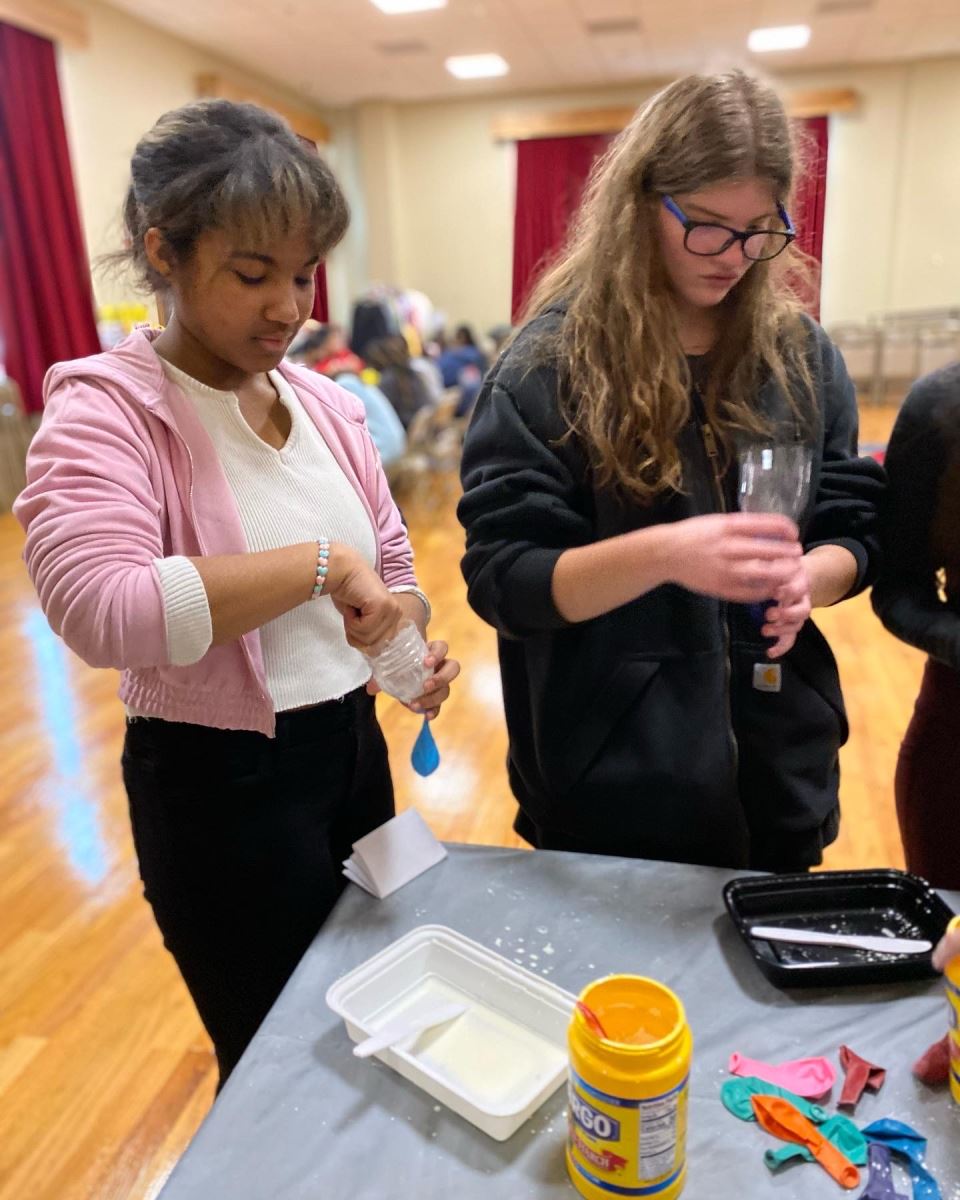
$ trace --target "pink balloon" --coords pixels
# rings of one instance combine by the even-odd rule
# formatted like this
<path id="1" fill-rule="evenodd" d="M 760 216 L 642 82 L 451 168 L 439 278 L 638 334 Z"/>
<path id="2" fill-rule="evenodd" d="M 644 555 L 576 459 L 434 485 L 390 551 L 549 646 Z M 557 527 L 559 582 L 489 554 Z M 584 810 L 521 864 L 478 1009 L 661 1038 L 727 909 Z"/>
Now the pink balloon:
<path id="1" fill-rule="evenodd" d="M 731 1073 L 741 1076 L 753 1076 L 793 1092 L 797 1095 L 809 1099 L 817 1099 L 830 1091 L 836 1079 L 836 1070 L 828 1060 L 822 1057 L 814 1057 L 773 1065 L 750 1059 L 736 1052 L 730 1056 L 729 1069 Z"/>

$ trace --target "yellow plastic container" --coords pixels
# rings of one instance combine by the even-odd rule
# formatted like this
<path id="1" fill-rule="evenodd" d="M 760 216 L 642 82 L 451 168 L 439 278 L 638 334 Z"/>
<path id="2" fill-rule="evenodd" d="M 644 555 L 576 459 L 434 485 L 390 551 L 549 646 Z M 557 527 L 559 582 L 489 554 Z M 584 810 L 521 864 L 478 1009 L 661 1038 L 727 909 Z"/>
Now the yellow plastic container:
<path id="1" fill-rule="evenodd" d="M 601 1039 L 578 1009 L 573 1012 L 568 1035 L 570 1062 L 567 1156 L 568 1172 L 576 1190 L 588 1200 L 607 1200 L 611 1197 L 648 1197 L 654 1200 L 677 1200 L 686 1181 L 686 1135 L 689 1074 L 693 1040 L 681 1001 L 670 989 L 653 980 L 633 975 L 612 975 L 589 984 L 579 998 L 597 1016 L 607 1036 Z"/>
<path id="2" fill-rule="evenodd" d="M 948 999 L 950 1006 L 950 1088 L 953 1101 L 960 1105 L 960 955 L 948 961 L 945 971 L 945 980 Z M 960 916 L 953 918 L 948 927 L 948 931 L 960 929 Z"/>

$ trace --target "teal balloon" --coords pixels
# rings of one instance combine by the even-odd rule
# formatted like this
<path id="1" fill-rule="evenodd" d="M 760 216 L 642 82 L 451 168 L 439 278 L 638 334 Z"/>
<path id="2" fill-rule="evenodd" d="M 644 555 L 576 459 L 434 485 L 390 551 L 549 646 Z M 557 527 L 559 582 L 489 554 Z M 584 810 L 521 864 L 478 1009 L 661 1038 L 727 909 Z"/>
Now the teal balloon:
<path id="1" fill-rule="evenodd" d="M 737 1076 L 725 1081 L 721 1088 L 721 1101 L 731 1114 L 745 1121 L 757 1121 L 751 1102 L 752 1095 L 769 1095 L 782 1097 L 790 1102 L 808 1119 L 815 1124 L 821 1124 L 829 1118 L 825 1109 L 778 1086 L 753 1076 L 741 1077 Z"/>
<path id="2" fill-rule="evenodd" d="M 840 1113 L 829 1118 L 819 1126 L 819 1131 L 848 1159 L 857 1166 L 866 1166 L 868 1159 L 868 1150 L 867 1139 L 852 1121 Z M 813 1162 L 815 1157 L 806 1146 L 791 1143 L 777 1150 L 765 1151 L 764 1162 L 771 1170 L 775 1170 L 789 1162 L 798 1159 Z"/>

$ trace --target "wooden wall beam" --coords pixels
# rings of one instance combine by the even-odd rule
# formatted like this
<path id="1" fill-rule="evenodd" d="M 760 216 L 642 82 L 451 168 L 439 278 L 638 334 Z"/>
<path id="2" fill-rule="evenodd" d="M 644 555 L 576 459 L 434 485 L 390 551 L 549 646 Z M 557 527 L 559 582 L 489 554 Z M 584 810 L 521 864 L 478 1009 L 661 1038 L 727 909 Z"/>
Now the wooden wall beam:
<path id="1" fill-rule="evenodd" d="M 854 90 L 846 88 L 826 88 L 786 93 L 785 97 L 788 111 L 791 116 L 799 118 L 829 115 L 855 111 L 860 105 L 860 94 Z"/>
<path id="2" fill-rule="evenodd" d="M 542 138 L 604 133 L 616 133 L 623 129 L 636 110 L 631 107 L 609 107 L 606 108 L 549 112 L 549 111 L 506 114 L 496 117 L 493 123 L 493 136 L 496 141 L 514 141 Z"/>
<path id="3" fill-rule="evenodd" d="M 634 114 L 634 107 L 612 106 L 606 108 L 560 111 L 537 111 L 500 115 L 494 119 L 492 129 L 494 141 L 516 141 L 537 138 L 572 136 L 587 134 L 620 132 Z M 788 93 L 785 97 L 787 109 L 791 116 L 803 117 L 853 111 L 859 104 L 859 94 L 852 89 L 834 88 Z"/>
<path id="4" fill-rule="evenodd" d="M 296 133 L 321 145 L 331 142 L 330 128 L 322 119 L 305 109 L 274 99 L 255 87 L 229 79 L 219 74 L 207 73 L 197 76 L 197 97 L 214 97 L 239 102 L 250 102 L 275 112 L 286 119 Z"/>
<path id="5" fill-rule="evenodd" d="M 86 14 L 61 0 L 0 0 L 0 20 L 73 49 L 86 47 L 89 43 L 89 24 Z"/>

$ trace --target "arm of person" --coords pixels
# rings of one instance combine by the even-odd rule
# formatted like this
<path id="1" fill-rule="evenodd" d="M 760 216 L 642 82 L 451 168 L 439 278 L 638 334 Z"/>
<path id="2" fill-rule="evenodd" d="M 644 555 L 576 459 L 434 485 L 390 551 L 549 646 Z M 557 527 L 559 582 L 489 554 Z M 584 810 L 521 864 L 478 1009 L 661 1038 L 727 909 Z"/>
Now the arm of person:
<path id="1" fill-rule="evenodd" d="M 659 586 L 672 582 L 698 593 L 740 603 L 754 603 L 770 597 L 791 575 L 801 555 L 796 526 L 786 518 L 771 514 L 709 514 L 650 527 L 563 552 L 555 566 L 552 583 L 554 602 L 559 612 L 571 623 L 591 619 L 632 601 Z"/>
<path id="2" fill-rule="evenodd" d="M 460 566 L 467 584 L 468 601 L 481 618 L 508 638 L 565 628 L 569 623 L 554 600 L 552 581 L 557 560 L 569 548 L 589 546 L 593 527 L 586 490 L 571 444 L 555 442 L 564 435 L 561 421 L 550 422 L 556 410 L 554 373 L 538 370 L 510 383 L 513 391 L 493 376 L 482 387 L 464 443 L 460 468 L 464 491 L 457 514 L 466 531 L 466 551 Z"/>
<path id="3" fill-rule="evenodd" d="M 852 551 L 840 544 L 819 544 L 808 551 L 803 558 L 808 577 L 811 608 L 829 607 L 850 594 L 856 585 L 859 569 L 858 560 Z"/>
<path id="4" fill-rule="evenodd" d="M 316 573 L 317 544 L 304 543 L 269 552 L 196 558 L 165 556 L 161 533 L 161 507 L 154 489 L 143 434 L 131 428 L 131 417 L 99 388 L 72 379 L 49 395 L 44 420 L 27 457 L 27 485 L 17 500 L 14 511 L 27 533 L 24 557 L 44 611 L 54 631 L 89 665 L 126 669 L 190 663 L 200 658 L 212 641 L 226 642 L 309 599 Z M 351 644 L 370 645 L 398 622 L 401 609 L 377 576 L 352 553 L 332 554 L 333 579 L 328 587 L 356 612 Z"/>
<path id="5" fill-rule="evenodd" d="M 543 415 L 555 410 L 550 386 L 532 372 L 523 376 L 524 410 L 513 393 L 496 380 L 486 382 L 465 442 L 462 471 L 465 492 L 457 512 L 467 531 L 467 551 L 462 564 L 472 607 L 505 636 L 521 637 L 601 616 L 665 583 L 675 583 L 701 593 L 744 602 L 766 598 L 790 576 L 800 551 L 794 523 L 776 515 L 715 514 L 659 525 L 594 543 L 587 470 L 570 449 L 557 444 L 563 428 L 552 429 Z"/>
<path id="6" fill-rule="evenodd" d="M 951 376 L 939 375 L 916 384 L 903 404 L 889 443 L 886 462 L 889 488 L 881 523 L 883 565 L 872 595 L 873 608 L 887 629 L 898 638 L 956 669 L 960 669 L 960 617 L 940 600 L 935 579 L 939 565 L 934 556 L 931 533 L 941 503 L 940 490 L 948 462 L 945 419 L 960 408 L 960 369 Z"/>
<path id="7" fill-rule="evenodd" d="M 26 461 L 27 484 L 15 503 L 14 513 L 26 532 L 24 559 L 44 612 L 54 631 L 89 665 L 121 669 L 169 664 L 163 592 L 155 560 L 163 558 L 159 502 L 154 490 L 142 432 L 131 428 L 131 417 L 97 386 L 72 378 L 49 391 L 43 422 L 32 442 Z"/>
<path id="8" fill-rule="evenodd" d="M 189 557 L 201 580 L 208 600 L 213 645 L 230 642 L 310 600 L 317 576 L 318 542 L 297 543 L 275 550 L 228 555 Z M 401 619 L 402 607 L 353 548 L 333 541 L 329 546 L 328 571 L 323 588 L 344 615 L 348 642 L 357 649 L 367 649 L 393 635 Z"/>
<path id="9" fill-rule="evenodd" d="M 858 455 L 858 414 L 855 390 L 840 352 L 819 328 L 816 333 L 822 365 L 821 377 L 824 428 L 820 477 L 811 517 L 804 536 L 813 608 L 831 605 L 860 592 L 874 580 L 879 567 L 879 511 L 885 488 L 885 472 L 873 458 Z M 811 553 L 823 546 L 832 548 L 830 554 Z M 847 553 L 838 555 L 837 547 Z"/>
<path id="10" fill-rule="evenodd" d="M 791 581 L 771 595 L 775 603 L 767 608 L 761 634 L 775 643 L 766 652 L 771 659 L 780 658 L 792 648 L 797 636 L 814 608 L 830 606 L 858 593 L 871 582 L 879 566 L 879 507 L 883 499 L 884 471 L 872 458 L 858 456 L 858 415 L 855 392 L 841 355 L 818 326 L 812 336 L 821 361 L 816 375 L 822 390 L 824 430 L 819 484 L 805 538 L 805 553 Z"/>

